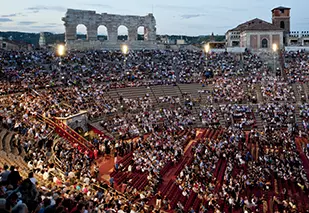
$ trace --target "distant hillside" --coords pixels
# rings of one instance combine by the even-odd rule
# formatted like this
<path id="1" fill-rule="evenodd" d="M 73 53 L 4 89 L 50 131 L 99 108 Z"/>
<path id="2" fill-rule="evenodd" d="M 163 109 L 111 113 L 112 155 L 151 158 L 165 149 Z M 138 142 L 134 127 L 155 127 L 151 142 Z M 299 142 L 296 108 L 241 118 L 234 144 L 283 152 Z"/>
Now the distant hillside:
<path id="1" fill-rule="evenodd" d="M 35 45 L 33 46 L 38 46 L 39 39 L 40 35 L 39 33 L 34 33 L 16 32 L 0 32 L 0 37 L 13 40 L 26 42 L 27 43 Z M 57 43 L 64 42 L 64 34 L 55 34 L 46 32 L 45 35 L 47 45 L 48 44 L 52 44 Z"/>
<path id="2" fill-rule="evenodd" d="M 180 39 L 184 39 L 188 44 L 201 44 L 201 43 L 206 41 L 206 42 L 211 40 L 218 41 L 223 41 L 225 40 L 225 36 L 223 35 L 209 35 L 191 36 L 173 35 L 168 35 L 169 39 L 174 40 Z"/>
<path id="3" fill-rule="evenodd" d="M 0 37 L 5 37 L 3 38 L 14 40 L 21 41 L 32 44 L 35 46 L 38 46 L 39 39 L 40 35 L 39 33 L 35 33 L 15 32 L 1 32 L 0 30 Z M 225 37 L 224 35 L 215 35 L 217 36 L 211 35 L 190 36 L 172 35 L 165 35 L 168 36 L 171 40 L 183 39 L 189 44 L 200 44 L 205 41 L 209 41 L 209 40 L 213 39 L 216 41 L 222 41 L 226 38 Z M 45 34 L 46 42 L 47 44 L 62 43 L 64 42 L 64 34 L 55 34 L 47 32 Z M 85 39 L 86 35 L 78 35 L 77 37 L 81 39 Z M 107 36 L 99 36 L 99 39 L 105 40 Z M 158 35 L 159 39 L 160 35 Z"/>

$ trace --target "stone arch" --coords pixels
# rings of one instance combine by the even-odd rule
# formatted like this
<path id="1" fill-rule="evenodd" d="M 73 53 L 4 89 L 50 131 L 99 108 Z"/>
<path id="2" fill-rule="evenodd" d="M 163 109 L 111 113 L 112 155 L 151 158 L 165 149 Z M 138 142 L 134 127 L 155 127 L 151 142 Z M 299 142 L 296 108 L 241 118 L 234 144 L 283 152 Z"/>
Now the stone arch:
<path id="1" fill-rule="evenodd" d="M 142 25 L 138 27 L 137 30 L 137 40 L 145 40 L 145 32 L 146 28 Z"/>
<path id="2" fill-rule="evenodd" d="M 283 21 L 280 22 L 280 27 L 281 29 L 285 29 L 285 22 Z"/>
<path id="3" fill-rule="evenodd" d="M 129 40 L 129 28 L 127 26 L 123 25 L 119 25 L 117 29 L 117 39 L 120 40 Z"/>
<path id="4" fill-rule="evenodd" d="M 87 30 L 88 30 L 86 25 L 84 24 L 80 24 L 76 25 L 76 39 L 87 40 Z"/>
<path id="5" fill-rule="evenodd" d="M 152 13 L 144 16 L 139 16 L 131 15 L 127 16 L 114 14 L 102 13 L 100 14 L 95 11 L 87 10 L 82 10 L 68 9 L 65 15 L 62 19 L 64 23 L 65 29 L 65 41 L 68 49 L 101 49 L 102 47 L 101 43 L 97 42 L 92 42 L 98 40 L 98 35 L 103 33 L 98 32 L 98 28 L 102 23 L 107 29 L 108 39 L 111 46 L 107 45 L 108 48 L 115 48 L 114 46 L 120 47 L 118 42 L 118 35 L 124 35 L 119 38 L 122 40 L 128 40 L 128 44 L 132 42 L 132 48 L 134 45 L 134 41 L 136 41 L 138 37 L 137 33 L 139 26 L 144 26 L 144 41 L 145 46 L 150 46 L 156 42 L 156 21 Z M 82 24 L 86 26 L 87 32 L 85 28 L 82 30 L 76 29 L 78 24 Z M 120 31 L 118 34 L 118 28 L 122 25 L 126 26 L 125 32 Z M 75 41 L 79 38 L 80 39 L 82 38 L 86 40 L 82 46 L 80 41 Z"/>
<path id="6" fill-rule="evenodd" d="M 269 43 L 268 39 L 264 38 L 263 38 L 261 42 L 261 47 L 264 48 L 268 48 L 269 44 Z"/>
<path id="7" fill-rule="evenodd" d="M 151 36 L 152 38 L 152 33 L 153 29 L 151 27 L 147 26 L 146 25 L 145 29 L 144 33 L 145 31 L 144 36 L 144 40 L 148 40 L 146 41 L 151 40 L 152 40 Z"/>
<path id="8" fill-rule="evenodd" d="M 108 29 L 105 25 L 99 25 L 97 29 L 97 39 L 102 41 L 105 40 L 109 40 Z"/>
<path id="9" fill-rule="evenodd" d="M 84 129 L 81 127 L 76 127 L 74 130 L 74 131 L 83 136 L 85 133 Z"/>
<path id="10" fill-rule="evenodd" d="M 78 129 L 82 129 L 84 133 L 85 132 L 87 132 L 88 131 L 87 126 L 87 121 L 82 119 L 75 119 L 77 120 L 72 120 L 72 121 L 67 123 L 69 127 L 75 130 Z"/>

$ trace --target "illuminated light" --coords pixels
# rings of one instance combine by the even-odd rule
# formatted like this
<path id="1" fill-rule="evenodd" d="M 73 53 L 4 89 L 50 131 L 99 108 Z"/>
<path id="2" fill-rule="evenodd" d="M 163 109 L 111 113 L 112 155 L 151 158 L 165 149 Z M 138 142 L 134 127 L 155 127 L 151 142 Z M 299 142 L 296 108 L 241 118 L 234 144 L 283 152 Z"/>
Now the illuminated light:
<path id="1" fill-rule="evenodd" d="M 127 55 L 129 51 L 129 49 L 128 45 L 122 45 L 121 50 L 124 55 Z"/>
<path id="2" fill-rule="evenodd" d="M 57 52 L 59 56 L 63 56 L 65 53 L 65 46 L 63 45 L 58 45 L 57 48 Z"/>
<path id="3" fill-rule="evenodd" d="M 209 54 L 210 48 L 209 44 L 205 44 L 207 45 L 204 45 L 204 50 L 207 54 L 208 52 Z"/>
<path id="4" fill-rule="evenodd" d="M 275 42 L 272 46 L 273 51 L 276 52 L 278 49 L 278 47 L 276 43 Z"/>

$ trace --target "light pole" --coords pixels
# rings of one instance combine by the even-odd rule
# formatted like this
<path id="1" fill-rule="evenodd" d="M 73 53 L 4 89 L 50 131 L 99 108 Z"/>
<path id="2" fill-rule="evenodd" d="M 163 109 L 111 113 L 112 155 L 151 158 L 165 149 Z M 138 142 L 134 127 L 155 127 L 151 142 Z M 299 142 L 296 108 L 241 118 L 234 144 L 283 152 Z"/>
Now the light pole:
<path id="1" fill-rule="evenodd" d="M 209 67 L 208 69 L 209 61 L 208 55 L 210 51 L 210 47 L 209 43 L 208 43 L 204 45 L 204 49 L 206 62 L 206 71 L 207 75 L 209 75 L 213 77 L 214 73 L 212 71 L 211 73 Z"/>
<path id="2" fill-rule="evenodd" d="M 208 43 L 204 45 L 205 57 L 206 55 L 205 59 L 206 57 L 206 65 L 208 68 L 208 54 L 210 50 L 210 47 Z"/>
<path id="3" fill-rule="evenodd" d="M 61 77 L 62 69 L 61 71 L 62 61 L 62 56 L 65 55 L 66 49 L 64 45 L 63 44 L 59 44 L 57 47 L 57 55 L 59 56 L 60 60 L 59 65 L 58 63 L 59 77 L 59 81 L 61 81 Z"/>
<path id="4" fill-rule="evenodd" d="M 274 73 L 276 73 L 276 59 L 275 61 L 276 57 L 276 53 L 278 49 L 278 47 L 276 43 L 275 42 L 272 46 L 273 54 L 273 59 L 274 59 L 273 63 L 274 69 Z"/>
<path id="5" fill-rule="evenodd" d="M 128 45 L 125 44 L 121 46 L 121 50 L 125 58 L 124 59 L 124 72 L 126 68 L 127 55 L 129 51 L 129 49 Z"/>

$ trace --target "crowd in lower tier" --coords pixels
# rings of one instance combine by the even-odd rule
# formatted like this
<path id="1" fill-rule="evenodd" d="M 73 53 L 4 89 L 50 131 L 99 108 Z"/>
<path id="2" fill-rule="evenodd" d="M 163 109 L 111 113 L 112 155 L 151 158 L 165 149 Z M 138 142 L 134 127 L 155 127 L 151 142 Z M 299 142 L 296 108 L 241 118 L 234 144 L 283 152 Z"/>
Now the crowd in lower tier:
<path id="1" fill-rule="evenodd" d="M 238 60 L 236 55 L 229 53 L 211 53 L 207 64 L 202 53 L 198 51 L 146 50 L 131 52 L 127 58 L 127 67 L 123 73 L 123 55 L 117 51 L 103 51 L 71 52 L 62 59 L 61 66 L 58 58 L 52 53 L 46 51 L 28 52 L 6 51 L 0 50 L 1 81 L 0 88 L 0 114 L 1 128 L 7 132 L 1 138 L 1 170 L 0 211 L 16 213 L 25 212 L 55 213 L 160 212 L 155 207 L 170 211 L 172 202 L 159 191 L 167 168 L 179 165 L 185 157 L 186 148 L 194 140 L 191 156 L 175 179 L 183 197 L 188 200 L 194 194 L 201 202 L 198 209 L 186 206 L 179 202 L 175 209 L 180 212 L 230 212 L 235 211 L 252 212 L 261 211 L 267 202 L 271 199 L 274 212 L 305 212 L 308 208 L 308 191 L 309 187 L 306 164 L 309 154 L 306 138 L 308 105 L 305 103 L 295 106 L 297 93 L 306 94 L 306 88 L 308 65 L 308 54 L 303 52 L 285 52 L 287 81 L 280 77 L 270 76 L 270 69 L 266 67 L 256 55 L 247 52 L 243 55 L 244 61 Z M 41 116 L 52 120 L 56 117 L 67 117 L 83 110 L 88 111 L 90 119 L 105 118 L 101 124 L 104 130 L 117 138 L 96 137 L 90 141 L 95 148 L 92 153 L 81 150 L 79 146 L 57 136 L 53 127 L 37 117 Z M 138 174 L 146 179 L 144 187 L 140 187 L 130 179 L 124 183 L 125 187 L 122 194 L 109 186 L 114 186 L 115 179 L 111 178 L 108 185 L 101 180 L 97 158 L 102 155 L 115 157 L 115 170 L 129 174 Z M 197 102 L 189 96 L 178 97 L 164 96 L 154 100 L 149 93 L 149 86 L 166 84 L 173 85 L 179 83 L 200 83 L 205 89 L 199 91 Z M 227 128 L 218 138 L 202 138 L 195 140 L 196 132 L 193 127 L 199 119 L 203 125 L 217 127 L 220 123 L 220 114 L 226 120 Z M 142 87 L 148 90 L 144 96 L 137 99 L 120 96 L 114 100 L 106 93 L 116 87 Z M 306 133 L 298 133 L 295 124 L 297 107 Z M 264 133 L 255 129 L 256 114 L 264 121 Z M 129 165 L 123 166 L 117 159 L 132 154 L 132 158 Z M 259 87 L 263 101 L 270 102 L 253 106 L 257 101 L 257 91 Z M 19 166 L 10 153 L 21 156 L 27 163 L 22 160 Z M 219 75 L 212 79 L 207 79 L 209 71 Z M 291 83 L 297 83 L 301 90 L 296 91 Z M 9 132 L 13 133 L 12 140 L 7 141 Z M 207 106 L 196 109 L 204 101 Z M 151 202 L 155 196 L 157 200 L 156 205 Z M 254 130 L 245 132 L 246 128 Z M 8 165 L 3 162 L 12 162 Z"/>

